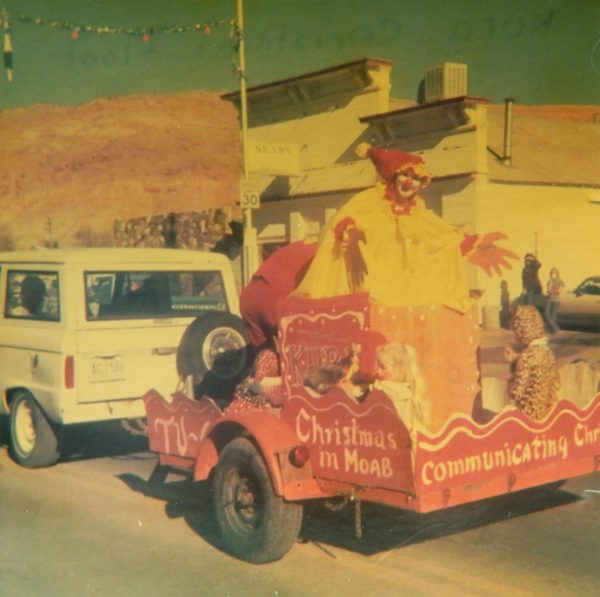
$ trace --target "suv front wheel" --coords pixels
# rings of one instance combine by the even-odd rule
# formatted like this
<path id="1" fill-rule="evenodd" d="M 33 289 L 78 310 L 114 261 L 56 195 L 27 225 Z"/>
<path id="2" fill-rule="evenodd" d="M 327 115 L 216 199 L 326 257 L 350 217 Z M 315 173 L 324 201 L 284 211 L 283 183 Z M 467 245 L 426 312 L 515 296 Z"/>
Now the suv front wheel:
<path id="1" fill-rule="evenodd" d="M 60 456 L 57 434 L 32 395 L 26 391 L 18 391 L 11 401 L 10 414 L 10 451 L 13 458 L 17 463 L 29 468 L 36 468 L 49 466 L 57 462 Z"/>

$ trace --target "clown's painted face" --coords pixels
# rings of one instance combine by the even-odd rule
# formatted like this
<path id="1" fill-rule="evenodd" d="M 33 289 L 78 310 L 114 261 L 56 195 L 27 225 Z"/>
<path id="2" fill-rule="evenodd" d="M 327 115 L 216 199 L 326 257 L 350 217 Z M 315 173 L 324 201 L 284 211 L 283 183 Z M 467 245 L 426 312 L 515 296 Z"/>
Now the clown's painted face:
<path id="1" fill-rule="evenodd" d="M 411 199 L 421 189 L 427 186 L 428 181 L 427 177 L 421 176 L 414 172 L 412 168 L 408 168 L 397 173 L 394 179 L 394 185 L 397 197 L 400 201 Z"/>

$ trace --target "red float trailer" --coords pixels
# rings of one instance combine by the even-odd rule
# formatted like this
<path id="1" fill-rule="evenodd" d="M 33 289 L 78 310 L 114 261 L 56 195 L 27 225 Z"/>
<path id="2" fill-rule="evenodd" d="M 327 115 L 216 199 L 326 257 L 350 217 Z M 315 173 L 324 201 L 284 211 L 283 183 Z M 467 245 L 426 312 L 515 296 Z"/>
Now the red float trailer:
<path id="1" fill-rule="evenodd" d="M 179 391 L 167 400 L 152 390 L 144 397 L 151 450 L 158 452 L 161 466 L 191 471 L 196 481 L 213 477 L 216 514 L 227 547 L 234 555 L 257 564 L 280 558 L 291 548 L 300 530 L 303 502 L 318 499 L 346 496 L 358 505 L 365 500 L 425 513 L 600 470 L 600 393 L 583 402 L 559 401 L 543 421 L 533 421 L 515 408 L 507 407 L 478 420 L 474 415 L 481 400 L 478 357 L 479 329 L 474 312 L 461 315 L 443 307 L 392 309 L 373 306 L 364 294 L 318 300 L 291 298 L 282 304 L 279 335 L 281 377 L 254 401 L 235 397 L 225 406 L 206 396 L 194 399 Z M 346 360 L 358 333 L 370 328 L 383 333 L 388 341 L 407 343 L 415 348 L 427 386 L 432 421 L 429 430 L 412 426 L 398 414 L 398 409 L 385 390 L 374 388 L 358 399 L 338 384 L 319 393 L 304 385 L 310 367 L 326 367 Z"/>

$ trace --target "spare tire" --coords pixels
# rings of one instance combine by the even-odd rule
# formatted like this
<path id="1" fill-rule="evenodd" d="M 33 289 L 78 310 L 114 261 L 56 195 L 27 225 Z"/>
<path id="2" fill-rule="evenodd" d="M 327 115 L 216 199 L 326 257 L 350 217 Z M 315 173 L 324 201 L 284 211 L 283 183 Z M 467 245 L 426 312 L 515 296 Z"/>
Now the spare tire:
<path id="1" fill-rule="evenodd" d="M 234 388 L 247 374 L 251 365 L 251 353 L 249 345 L 249 337 L 245 324 L 241 318 L 230 313 L 210 313 L 195 319 L 186 329 L 179 344 L 177 355 L 177 370 L 180 377 L 192 376 L 197 393 L 218 397 L 224 396 L 232 392 Z"/>

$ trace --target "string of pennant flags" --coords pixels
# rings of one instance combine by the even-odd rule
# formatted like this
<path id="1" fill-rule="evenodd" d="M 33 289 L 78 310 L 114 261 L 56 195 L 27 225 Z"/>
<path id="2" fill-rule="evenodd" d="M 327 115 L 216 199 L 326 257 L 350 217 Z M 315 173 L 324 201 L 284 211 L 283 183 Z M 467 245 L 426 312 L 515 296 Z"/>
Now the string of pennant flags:
<path id="1" fill-rule="evenodd" d="M 139 37 L 143 43 L 148 43 L 154 35 L 167 35 L 198 32 L 208 35 L 212 34 L 214 30 L 225 25 L 229 25 L 229 37 L 234 38 L 234 51 L 238 51 L 241 38 L 241 31 L 236 20 L 216 20 L 208 22 L 200 22 L 187 25 L 164 27 L 123 27 L 99 26 L 88 24 L 79 24 L 68 21 L 62 21 L 24 15 L 9 15 L 8 11 L 5 9 L 0 12 L 0 26 L 3 30 L 3 39 L 2 48 L 5 70 L 8 81 L 12 82 L 14 78 L 12 31 L 11 21 L 17 21 L 21 23 L 47 27 L 68 32 L 73 41 L 77 41 L 81 34 L 112 35 L 127 35 Z"/>

